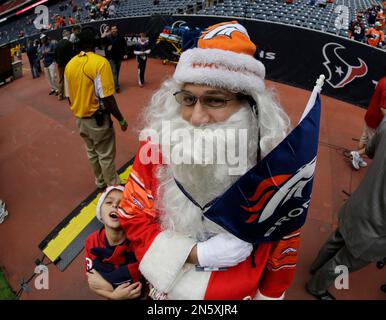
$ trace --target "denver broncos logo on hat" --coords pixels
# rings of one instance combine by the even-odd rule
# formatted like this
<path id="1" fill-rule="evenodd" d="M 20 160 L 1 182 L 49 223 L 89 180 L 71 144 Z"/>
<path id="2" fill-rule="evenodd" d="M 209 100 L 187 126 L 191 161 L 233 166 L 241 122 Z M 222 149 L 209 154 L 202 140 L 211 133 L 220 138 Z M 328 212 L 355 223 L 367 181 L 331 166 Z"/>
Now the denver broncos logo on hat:
<path id="1" fill-rule="evenodd" d="M 202 34 L 198 41 L 198 48 L 205 49 L 217 49 L 222 50 L 231 51 L 235 53 L 241 53 L 249 55 L 253 57 L 256 51 L 256 47 L 251 40 L 245 27 L 240 24 L 236 21 L 232 21 L 230 22 L 225 22 L 214 25 L 207 28 Z"/>
<path id="2" fill-rule="evenodd" d="M 223 35 L 228 37 L 231 38 L 232 33 L 237 31 L 243 33 L 249 40 L 249 36 L 246 29 L 235 21 L 230 22 L 232 23 L 225 22 L 227 23 L 223 23 L 217 24 L 208 28 L 202 35 L 202 39 L 204 40 L 208 40 L 220 35 Z"/>

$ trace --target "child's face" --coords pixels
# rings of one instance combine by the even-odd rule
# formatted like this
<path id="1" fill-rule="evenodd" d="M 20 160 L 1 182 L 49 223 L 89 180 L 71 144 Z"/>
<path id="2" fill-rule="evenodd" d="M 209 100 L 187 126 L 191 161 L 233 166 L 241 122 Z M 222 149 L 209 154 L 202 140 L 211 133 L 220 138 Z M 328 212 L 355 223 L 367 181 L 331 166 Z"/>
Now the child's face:
<path id="1" fill-rule="evenodd" d="M 101 217 L 104 224 L 104 225 L 113 229 L 118 229 L 120 228 L 120 224 L 118 218 L 118 211 L 117 213 L 118 206 L 122 198 L 122 191 L 118 190 L 113 190 L 109 192 L 109 193 L 106 197 L 101 207 Z"/>

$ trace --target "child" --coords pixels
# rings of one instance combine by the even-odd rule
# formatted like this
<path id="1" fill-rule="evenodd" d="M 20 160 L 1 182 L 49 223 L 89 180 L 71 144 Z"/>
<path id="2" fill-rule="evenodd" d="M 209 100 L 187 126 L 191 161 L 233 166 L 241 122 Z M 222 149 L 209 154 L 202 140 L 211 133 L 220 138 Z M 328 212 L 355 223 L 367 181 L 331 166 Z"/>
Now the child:
<path id="1" fill-rule="evenodd" d="M 144 33 L 140 33 L 140 38 L 135 48 L 134 53 L 136 56 L 138 71 L 138 82 L 140 87 L 143 87 L 145 82 L 144 78 L 146 66 L 147 56 L 151 52 L 149 42 Z"/>
<path id="2" fill-rule="evenodd" d="M 96 216 L 104 225 L 101 229 L 96 231 L 87 237 L 85 245 L 86 259 L 86 268 L 89 286 L 92 291 L 99 295 L 108 299 L 119 300 L 140 298 L 141 294 L 142 285 L 139 281 L 140 275 L 138 268 L 139 264 L 132 251 L 130 243 L 120 225 L 118 218 L 117 208 L 121 200 L 124 187 L 120 186 L 110 186 L 101 195 L 97 205 Z"/>

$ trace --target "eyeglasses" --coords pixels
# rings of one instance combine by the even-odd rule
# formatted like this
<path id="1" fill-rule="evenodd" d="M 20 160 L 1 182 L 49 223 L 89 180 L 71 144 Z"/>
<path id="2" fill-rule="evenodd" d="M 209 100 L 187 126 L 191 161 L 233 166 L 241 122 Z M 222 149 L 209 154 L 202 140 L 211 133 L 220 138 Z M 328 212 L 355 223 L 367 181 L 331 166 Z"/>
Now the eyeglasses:
<path id="1" fill-rule="evenodd" d="M 199 97 L 197 97 L 191 93 L 183 90 L 176 92 L 173 94 L 177 102 L 181 105 L 190 107 L 195 106 L 198 100 L 202 106 L 212 109 L 220 109 L 226 107 L 227 103 L 232 100 L 237 100 L 237 97 L 232 98 L 228 98 L 219 94 L 205 94 Z"/>

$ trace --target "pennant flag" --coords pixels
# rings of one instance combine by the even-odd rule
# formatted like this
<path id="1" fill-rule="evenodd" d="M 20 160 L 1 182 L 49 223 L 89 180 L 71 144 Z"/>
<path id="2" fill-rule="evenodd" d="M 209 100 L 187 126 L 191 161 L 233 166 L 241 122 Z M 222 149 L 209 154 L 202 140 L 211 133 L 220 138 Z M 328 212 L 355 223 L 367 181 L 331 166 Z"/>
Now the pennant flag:
<path id="1" fill-rule="evenodd" d="M 209 209 L 204 212 L 204 216 L 218 224 L 231 233 L 243 240 L 254 244 L 265 242 L 277 241 L 301 227 L 305 222 L 310 202 L 315 168 L 316 164 L 321 108 L 320 91 L 325 77 L 321 75 L 311 95 L 307 105 L 298 124 L 286 138 L 264 158 L 245 174 L 222 195 L 213 204 Z"/>

